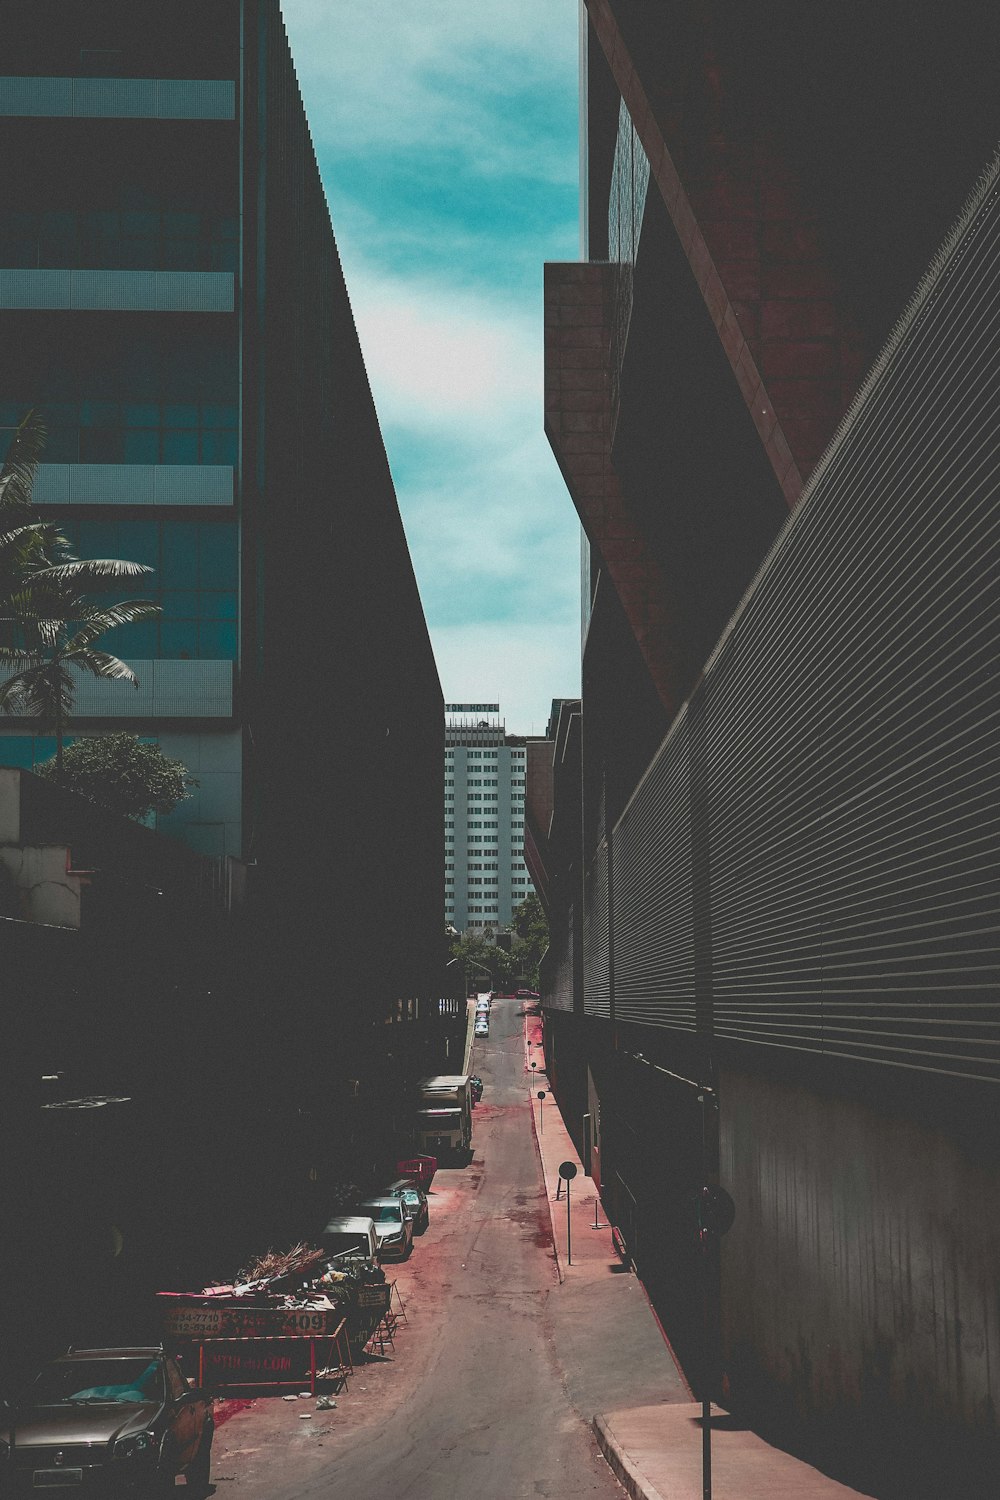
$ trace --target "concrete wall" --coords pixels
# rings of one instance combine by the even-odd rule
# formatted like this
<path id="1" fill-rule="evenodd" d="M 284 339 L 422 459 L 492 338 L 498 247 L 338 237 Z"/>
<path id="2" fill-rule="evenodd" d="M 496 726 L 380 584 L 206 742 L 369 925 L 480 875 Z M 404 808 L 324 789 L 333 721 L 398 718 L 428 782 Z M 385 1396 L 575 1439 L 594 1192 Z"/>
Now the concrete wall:
<path id="1" fill-rule="evenodd" d="M 979 1116 L 973 1099 L 959 1127 L 953 1130 L 931 1101 L 923 1124 L 901 1116 L 902 1100 L 880 1088 L 833 1093 L 728 1068 L 721 1073 L 721 1178 L 738 1205 L 735 1224 L 722 1243 L 723 1364 L 733 1397 L 771 1426 L 792 1425 L 836 1466 L 850 1455 L 879 1495 L 996 1494 L 984 1475 L 996 1458 L 1000 1322 L 996 1300 L 1000 1243 L 1000 1184 L 990 1163 L 993 1147 L 988 1105 Z"/>

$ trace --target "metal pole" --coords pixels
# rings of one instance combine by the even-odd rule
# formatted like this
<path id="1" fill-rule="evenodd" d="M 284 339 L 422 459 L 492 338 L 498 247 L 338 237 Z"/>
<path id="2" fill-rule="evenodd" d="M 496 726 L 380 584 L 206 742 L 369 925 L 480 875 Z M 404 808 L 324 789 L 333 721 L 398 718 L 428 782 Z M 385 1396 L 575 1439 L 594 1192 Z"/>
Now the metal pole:
<path id="1" fill-rule="evenodd" d="M 571 1231 L 570 1208 L 570 1196 L 571 1180 L 567 1179 L 566 1183 L 567 1189 L 566 1201 L 567 1213 L 567 1261 L 568 1265 L 572 1265 L 571 1254 Z"/>
<path id="2" fill-rule="evenodd" d="M 709 1264 L 708 1255 L 709 1239 L 707 1227 L 703 1223 L 700 1227 L 701 1254 L 703 1331 L 702 1415 L 702 1457 L 703 1477 L 702 1484 L 703 1500 L 712 1500 L 711 1394 L 709 1381 L 710 1369 L 710 1313 Z M 708 1106 L 707 1091 L 703 1088 L 699 1096 L 701 1106 L 703 1191 L 707 1194 L 709 1173 L 707 1112 Z"/>

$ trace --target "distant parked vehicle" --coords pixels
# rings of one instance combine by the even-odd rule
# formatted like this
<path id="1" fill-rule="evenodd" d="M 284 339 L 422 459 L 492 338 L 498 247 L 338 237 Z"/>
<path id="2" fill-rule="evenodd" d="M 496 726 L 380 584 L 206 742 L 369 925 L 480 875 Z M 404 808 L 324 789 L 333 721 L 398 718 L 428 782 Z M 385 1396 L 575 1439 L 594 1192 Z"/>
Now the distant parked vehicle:
<path id="1" fill-rule="evenodd" d="M 476 1021 L 473 1034 L 477 1037 L 488 1037 L 489 1033 L 489 1021 L 484 1017 L 479 1017 Z"/>
<path id="2" fill-rule="evenodd" d="M 489 999 L 485 997 L 480 997 L 476 1003 L 476 1013 L 477 1017 L 484 1014 L 489 1015 L 491 1008 L 491 1003 Z"/>
<path id="3" fill-rule="evenodd" d="M 379 1262 L 379 1244 L 373 1219 L 367 1215 L 337 1216 L 329 1221 L 319 1237 L 320 1246 L 330 1258 L 360 1258 L 375 1266 Z"/>
<path id="4" fill-rule="evenodd" d="M 364 1200 L 359 1209 L 372 1218 L 379 1245 L 379 1254 L 382 1259 L 392 1257 L 404 1260 L 410 1252 L 413 1236 L 413 1224 L 404 1212 L 401 1199 L 389 1193 Z"/>
<path id="5" fill-rule="evenodd" d="M 418 1155 L 408 1158 L 401 1159 L 396 1162 L 396 1172 L 402 1177 L 414 1178 L 425 1192 L 430 1190 L 431 1184 L 437 1169 L 437 1160 L 435 1156 L 429 1155 Z"/>
<path id="6" fill-rule="evenodd" d="M 24 1395 L 0 1417 L 4 1470 L 3 1494 L 33 1493 L 41 1488 L 72 1489 L 76 1494 L 155 1496 L 173 1490 L 175 1475 L 185 1473 L 187 1489 L 202 1496 L 208 1493 L 214 1424 L 212 1397 L 189 1385 L 175 1360 L 157 1346 L 74 1350 L 46 1364 Z"/>
<path id="7" fill-rule="evenodd" d="M 401 1199 L 407 1216 L 412 1221 L 414 1234 L 422 1234 L 429 1225 L 429 1209 L 426 1195 L 417 1182 L 407 1177 L 393 1182 L 388 1187 L 387 1192 Z"/>

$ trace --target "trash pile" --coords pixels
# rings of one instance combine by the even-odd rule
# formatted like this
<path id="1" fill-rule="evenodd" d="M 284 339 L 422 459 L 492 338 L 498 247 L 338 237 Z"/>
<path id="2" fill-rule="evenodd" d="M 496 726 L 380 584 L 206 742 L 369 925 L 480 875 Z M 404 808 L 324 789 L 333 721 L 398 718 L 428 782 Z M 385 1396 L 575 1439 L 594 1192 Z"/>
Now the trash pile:
<path id="1" fill-rule="evenodd" d="M 165 1334 L 168 1338 L 201 1341 L 215 1339 L 279 1337 L 323 1337 L 333 1333 L 341 1319 L 346 1319 L 350 1335 L 365 1334 L 382 1309 L 385 1292 L 373 1293 L 372 1288 L 385 1288 L 385 1275 L 381 1268 L 351 1254 L 331 1257 L 322 1250 L 300 1243 L 283 1252 L 269 1250 L 238 1272 L 234 1282 L 208 1285 L 199 1292 L 157 1292 Z"/>

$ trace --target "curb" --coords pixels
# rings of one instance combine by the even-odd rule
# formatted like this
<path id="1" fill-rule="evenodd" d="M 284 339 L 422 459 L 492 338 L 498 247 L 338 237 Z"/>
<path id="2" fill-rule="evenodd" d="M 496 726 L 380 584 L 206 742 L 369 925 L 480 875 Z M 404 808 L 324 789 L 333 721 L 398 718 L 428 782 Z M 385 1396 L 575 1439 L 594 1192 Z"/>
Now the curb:
<path id="1" fill-rule="evenodd" d="M 529 1112 L 532 1128 L 532 1133 L 541 1172 L 543 1189 L 549 1219 L 553 1253 L 559 1284 L 563 1284 L 565 1279 L 563 1267 L 559 1253 L 554 1223 L 552 1213 L 552 1206 L 545 1177 L 544 1162 L 542 1158 L 540 1144 L 535 1117 L 534 1107 L 529 1086 L 528 1093 Z"/>
<path id="2" fill-rule="evenodd" d="M 600 1448 L 611 1469 L 628 1494 L 636 1500 L 665 1500 L 662 1495 L 645 1477 L 617 1442 L 612 1431 L 600 1414 L 593 1418 L 592 1425 Z"/>

